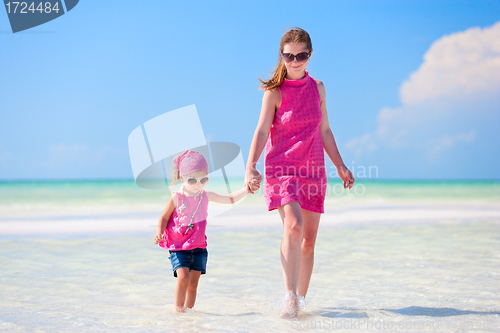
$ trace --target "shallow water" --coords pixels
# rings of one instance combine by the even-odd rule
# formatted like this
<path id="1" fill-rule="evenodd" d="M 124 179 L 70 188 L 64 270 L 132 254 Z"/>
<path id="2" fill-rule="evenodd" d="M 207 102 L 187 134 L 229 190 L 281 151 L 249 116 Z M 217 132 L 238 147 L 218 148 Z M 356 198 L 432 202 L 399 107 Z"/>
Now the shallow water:
<path id="1" fill-rule="evenodd" d="M 307 299 L 308 307 L 303 315 L 292 321 L 280 319 L 275 305 L 284 294 L 279 255 L 281 230 L 231 230 L 212 228 L 208 229 L 209 257 L 207 273 L 201 277 L 195 309 L 185 314 L 173 314 L 173 294 L 175 283 L 166 251 L 152 244 L 153 233 L 129 234 L 101 234 L 41 235 L 33 237 L 3 236 L 0 240 L 0 331 L 61 332 L 72 330 L 92 332 L 124 331 L 129 332 L 278 332 L 347 330 L 402 331 L 417 330 L 455 332 L 481 331 L 492 332 L 500 330 L 500 221 L 452 222 L 375 224 L 320 228 L 317 241 L 315 266 Z"/>
<path id="2" fill-rule="evenodd" d="M 65 332 L 72 330 L 91 332 L 206 332 L 280 332 L 345 330 L 398 331 L 495 332 L 500 330 L 500 181 L 448 182 L 392 182 L 361 180 L 356 191 L 343 191 L 336 180 L 331 181 L 316 247 L 316 262 L 307 299 L 307 309 L 296 321 L 280 320 L 277 305 L 284 293 L 279 254 L 281 223 L 276 212 L 266 213 L 262 193 L 247 197 L 241 205 L 208 222 L 208 272 L 200 280 L 198 299 L 194 310 L 184 314 L 173 314 L 173 295 L 175 283 L 166 251 L 152 244 L 155 226 L 168 197 L 168 192 L 140 189 L 131 181 L 0 182 L 0 332 Z M 212 190 L 226 186 L 223 182 L 211 179 Z"/>

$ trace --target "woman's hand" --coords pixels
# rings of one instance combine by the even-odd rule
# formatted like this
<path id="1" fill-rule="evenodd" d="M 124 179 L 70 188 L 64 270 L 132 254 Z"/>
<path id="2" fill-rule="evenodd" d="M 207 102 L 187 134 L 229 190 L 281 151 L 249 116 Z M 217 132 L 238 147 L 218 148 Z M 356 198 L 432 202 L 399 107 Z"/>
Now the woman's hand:
<path id="1" fill-rule="evenodd" d="M 260 178 L 258 179 L 252 179 L 248 184 L 248 189 L 249 193 L 250 193 L 254 194 L 254 191 L 259 190 L 260 186 L 260 182 L 261 182 Z"/>
<path id="2" fill-rule="evenodd" d="M 254 167 L 246 172 L 244 183 L 244 186 L 249 188 L 250 192 L 250 193 L 254 194 L 254 191 L 258 190 L 260 188 L 260 184 L 262 180 L 262 176 Z"/>
<path id="3" fill-rule="evenodd" d="M 154 239 L 154 243 L 157 244 L 163 239 L 163 234 L 159 234 L 159 233 L 155 235 Z"/>
<path id="4" fill-rule="evenodd" d="M 342 165 L 337 168 L 337 171 L 344 184 L 344 188 L 348 188 L 350 189 L 352 188 L 355 181 L 353 175 L 349 169 L 344 165 Z"/>

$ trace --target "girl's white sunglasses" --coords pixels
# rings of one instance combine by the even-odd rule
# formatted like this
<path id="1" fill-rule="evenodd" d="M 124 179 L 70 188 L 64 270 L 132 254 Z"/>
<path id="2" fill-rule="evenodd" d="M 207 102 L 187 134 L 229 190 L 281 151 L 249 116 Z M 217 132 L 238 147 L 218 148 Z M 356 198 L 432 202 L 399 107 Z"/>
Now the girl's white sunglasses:
<path id="1" fill-rule="evenodd" d="M 201 185 L 205 185 L 209 180 L 209 178 L 208 176 L 204 176 L 204 177 L 197 178 L 193 178 L 193 177 L 187 179 L 186 182 L 190 185 L 195 185 L 199 182 Z"/>

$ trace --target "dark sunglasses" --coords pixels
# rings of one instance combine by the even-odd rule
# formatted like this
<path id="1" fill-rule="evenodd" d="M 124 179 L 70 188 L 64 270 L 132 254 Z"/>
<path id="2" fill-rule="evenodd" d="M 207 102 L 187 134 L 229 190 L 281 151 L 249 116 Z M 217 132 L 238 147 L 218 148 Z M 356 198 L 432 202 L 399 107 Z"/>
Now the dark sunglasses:
<path id="1" fill-rule="evenodd" d="M 187 179 L 187 183 L 190 185 L 195 185 L 199 182 L 203 185 L 207 183 L 209 181 L 209 177 L 207 176 L 199 178 L 189 178 Z"/>
<path id="2" fill-rule="evenodd" d="M 288 62 L 293 62 L 295 58 L 296 58 L 298 62 L 302 62 L 308 59 L 310 56 L 311 51 L 307 52 L 303 52 L 299 53 L 296 55 L 294 55 L 290 53 L 282 53 L 283 58 L 285 62 L 290 63 Z"/>

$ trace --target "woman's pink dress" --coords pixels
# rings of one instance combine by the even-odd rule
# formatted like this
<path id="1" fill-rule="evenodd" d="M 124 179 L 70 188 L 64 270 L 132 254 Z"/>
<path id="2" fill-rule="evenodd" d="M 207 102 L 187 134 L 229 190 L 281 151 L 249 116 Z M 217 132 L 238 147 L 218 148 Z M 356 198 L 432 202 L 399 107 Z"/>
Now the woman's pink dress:
<path id="1" fill-rule="evenodd" d="M 303 209 L 319 213 L 324 213 L 324 202 L 327 183 L 324 153 L 320 128 L 322 117 L 320 106 L 321 101 L 316 81 L 306 73 L 304 78 L 297 80 L 284 80 L 279 88 L 281 95 L 281 104 L 275 115 L 265 149 L 265 165 L 264 192 L 268 209 L 272 210 L 291 202 L 297 201 Z"/>

